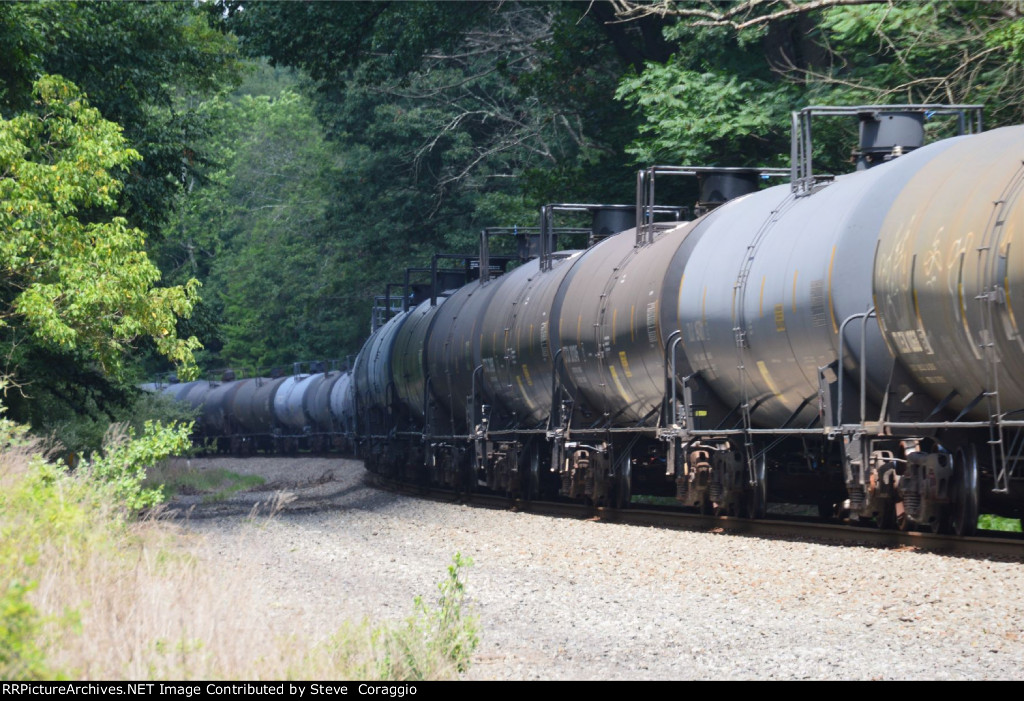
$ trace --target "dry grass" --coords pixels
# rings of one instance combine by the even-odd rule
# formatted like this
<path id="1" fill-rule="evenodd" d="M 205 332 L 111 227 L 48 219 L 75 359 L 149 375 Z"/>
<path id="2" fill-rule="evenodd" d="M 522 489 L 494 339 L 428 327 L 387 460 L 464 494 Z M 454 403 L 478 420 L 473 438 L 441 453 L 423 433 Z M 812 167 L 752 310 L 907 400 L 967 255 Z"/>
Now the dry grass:
<path id="1" fill-rule="evenodd" d="M 52 636 L 47 656 L 52 665 L 78 679 L 276 678 L 288 676 L 289 659 L 274 645 L 275 631 L 268 630 L 251 606 L 250 579 L 236 571 L 214 573 L 178 544 L 173 525 L 151 522 L 126 527 L 116 553 L 103 546 L 61 558 L 60 563 L 43 573 L 33 597 L 43 615 L 58 616 L 65 611 L 76 611 L 77 625 L 59 624 L 60 635 Z"/>
<path id="2" fill-rule="evenodd" d="M 108 498 L 109 492 L 34 458 L 31 446 L 0 448 L 0 597 L 6 597 L 0 604 L 0 639 L 6 630 L 9 640 L 1 639 L 0 670 L 1 678 L 146 679 L 211 679 L 372 678 L 395 679 L 451 678 L 464 666 L 475 643 L 475 622 L 461 614 L 461 582 L 456 597 L 448 597 L 454 612 L 420 605 L 406 621 L 380 627 L 364 621 L 346 625 L 328 640 L 311 645 L 302 632 L 260 608 L 257 574 L 242 567 L 224 568 L 199 561 L 189 539 L 173 523 L 154 516 L 142 522 L 132 521 Z M 464 643 L 456 651 L 447 642 L 454 637 Z"/>

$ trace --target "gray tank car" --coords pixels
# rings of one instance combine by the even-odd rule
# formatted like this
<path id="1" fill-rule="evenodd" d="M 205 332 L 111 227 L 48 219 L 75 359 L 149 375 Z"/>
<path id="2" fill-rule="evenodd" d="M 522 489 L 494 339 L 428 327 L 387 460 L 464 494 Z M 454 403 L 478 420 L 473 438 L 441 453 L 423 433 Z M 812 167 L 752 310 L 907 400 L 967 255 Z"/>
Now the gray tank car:
<path id="1" fill-rule="evenodd" d="M 429 468 L 441 460 L 460 478 L 446 481 L 530 496 L 546 492 L 625 506 L 638 484 L 651 493 L 672 492 L 684 505 L 761 517 L 770 501 L 802 503 L 885 527 L 898 525 L 971 533 L 980 510 L 1020 517 L 1023 475 L 1017 466 L 1024 451 L 1024 350 L 1014 310 L 1024 309 L 1021 254 L 1012 237 L 1024 224 L 1024 126 L 980 133 L 980 111 L 974 106 L 810 108 L 794 115 L 794 155 L 790 184 L 757 190 L 758 170 L 689 168 L 703 180 L 702 217 L 672 226 L 654 226 L 641 178 L 638 227 L 610 237 L 579 253 L 548 254 L 497 279 L 460 289 L 439 304 L 419 307 L 417 329 L 390 358 L 402 378 L 389 406 L 410 419 L 397 432 L 363 436 L 369 443 L 426 443 L 434 448 L 415 456 Z M 860 117 L 859 171 L 835 178 L 815 176 L 810 166 L 810 118 L 824 114 Z M 922 146 L 925 116 L 954 112 L 965 135 Z M 430 419 L 429 406 L 437 406 L 444 421 Z M 372 460 L 371 469 L 395 468 Z"/>
<path id="2" fill-rule="evenodd" d="M 467 490 L 485 488 L 523 498 L 562 497 L 627 507 L 635 493 L 673 496 L 686 507 L 760 518 L 774 501 L 816 507 L 822 515 L 891 526 L 971 534 L 981 512 L 1020 517 L 1024 512 L 1024 351 L 1017 318 L 1024 306 L 1024 248 L 1012 239 L 1024 226 L 1024 126 L 982 132 L 978 106 L 807 108 L 794 115 L 790 184 L 760 189 L 761 180 L 780 175 L 779 169 L 695 167 L 651 168 L 639 174 L 636 208 L 560 204 L 546 208 L 539 230 L 513 230 L 520 244 L 520 266 L 498 277 L 492 276 L 486 232 L 475 279 L 458 288 L 435 283 L 430 294 L 411 298 L 408 278 L 401 298 L 386 297 L 374 313 L 377 324 L 349 374 L 241 381 L 236 388 L 195 384 L 167 392 L 224 414 L 204 421 L 212 433 L 220 426 L 244 445 L 326 431 L 339 433 L 370 470 Z M 824 116 L 856 116 L 862 125 L 856 172 L 834 178 L 813 173 L 810 120 Z M 659 223 L 653 181 L 667 174 L 697 176 L 702 187 L 693 218 Z M 616 225 L 593 223 L 585 250 L 556 252 L 551 213 L 557 209 L 615 215 Z M 927 118 L 952 113 L 961 135 L 923 145 Z"/>

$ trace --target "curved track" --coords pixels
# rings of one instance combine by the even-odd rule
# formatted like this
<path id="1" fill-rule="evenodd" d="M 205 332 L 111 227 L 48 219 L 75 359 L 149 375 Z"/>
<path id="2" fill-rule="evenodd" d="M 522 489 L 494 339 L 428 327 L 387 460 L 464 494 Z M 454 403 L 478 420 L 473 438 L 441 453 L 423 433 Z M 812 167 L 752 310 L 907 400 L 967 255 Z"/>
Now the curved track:
<path id="1" fill-rule="evenodd" d="M 968 537 L 911 531 L 887 530 L 849 525 L 846 521 L 821 522 L 816 520 L 775 517 L 752 519 L 696 514 L 674 509 L 663 509 L 634 506 L 626 510 L 564 502 L 532 501 L 478 492 L 458 492 L 431 487 L 412 486 L 372 473 L 367 473 L 367 481 L 374 486 L 394 492 L 435 500 L 456 502 L 484 508 L 504 509 L 557 517 L 598 520 L 640 526 L 747 535 L 752 537 L 803 540 L 841 545 L 883 548 L 905 548 L 965 556 L 1006 559 L 1024 562 L 1024 534 L 985 531 L 983 535 Z"/>

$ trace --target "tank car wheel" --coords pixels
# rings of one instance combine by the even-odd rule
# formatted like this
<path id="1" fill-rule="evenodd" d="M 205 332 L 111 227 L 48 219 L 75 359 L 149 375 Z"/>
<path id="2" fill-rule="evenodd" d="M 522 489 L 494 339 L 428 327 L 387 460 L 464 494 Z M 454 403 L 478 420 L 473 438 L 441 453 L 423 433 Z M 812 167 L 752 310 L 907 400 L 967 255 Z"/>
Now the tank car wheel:
<path id="1" fill-rule="evenodd" d="M 909 532 L 921 529 L 921 525 L 912 520 L 907 513 L 902 501 L 898 501 L 894 505 L 895 521 L 897 530 L 905 532 Z"/>
<path id="2" fill-rule="evenodd" d="M 464 496 L 468 496 L 477 490 L 477 471 L 471 459 L 460 451 L 456 451 L 454 458 L 457 462 L 456 491 Z"/>
<path id="3" fill-rule="evenodd" d="M 901 530 L 908 530 L 903 526 L 906 522 L 905 518 L 901 524 L 897 518 L 897 511 L 895 502 L 891 499 L 885 499 L 881 512 L 875 516 L 877 527 L 881 530 L 895 530 L 899 524 Z"/>
<path id="4" fill-rule="evenodd" d="M 829 501 L 820 501 L 817 505 L 818 518 L 826 522 L 832 520 L 835 516 L 836 507 L 834 502 Z"/>
<path id="5" fill-rule="evenodd" d="M 956 450 L 954 473 L 949 510 L 943 524 L 948 531 L 958 536 L 968 536 L 976 533 L 979 514 L 979 477 L 977 451 L 974 445 Z"/>
<path id="6" fill-rule="evenodd" d="M 755 461 L 754 469 L 756 484 L 747 486 L 745 504 L 746 516 L 753 519 L 759 519 L 765 517 L 767 502 L 766 469 L 766 457 L 763 452 Z"/>

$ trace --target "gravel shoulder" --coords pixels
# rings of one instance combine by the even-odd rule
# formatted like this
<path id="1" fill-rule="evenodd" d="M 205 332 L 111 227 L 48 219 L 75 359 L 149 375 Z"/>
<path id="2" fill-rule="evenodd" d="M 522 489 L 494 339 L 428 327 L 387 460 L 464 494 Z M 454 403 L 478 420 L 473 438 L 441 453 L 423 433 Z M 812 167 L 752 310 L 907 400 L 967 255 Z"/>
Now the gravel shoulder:
<path id="1" fill-rule="evenodd" d="M 360 461 L 332 458 L 203 458 L 190 461 L 199 470 L 217 467 L 265 477 L 267 485 L 215 504 L 201 504 L 198 497 L 183 497 L 173 504 L 202 557 L 213 567 L 251 571 L 258 614 L 317 639 L 328 635 L 346 620 L 397 618 L 410 614 L 414 596 L 432 594 L 456 551 L 473 559 L 466 585 L 481 626 L 481 643 L 465 679 L 1024 679 L 1024 564 L 955 557 L 905 550 L 882 550 L 770 540 L 724 534 L 682 532 L 465 507 L 396 495 L 367 486 Z"/>

